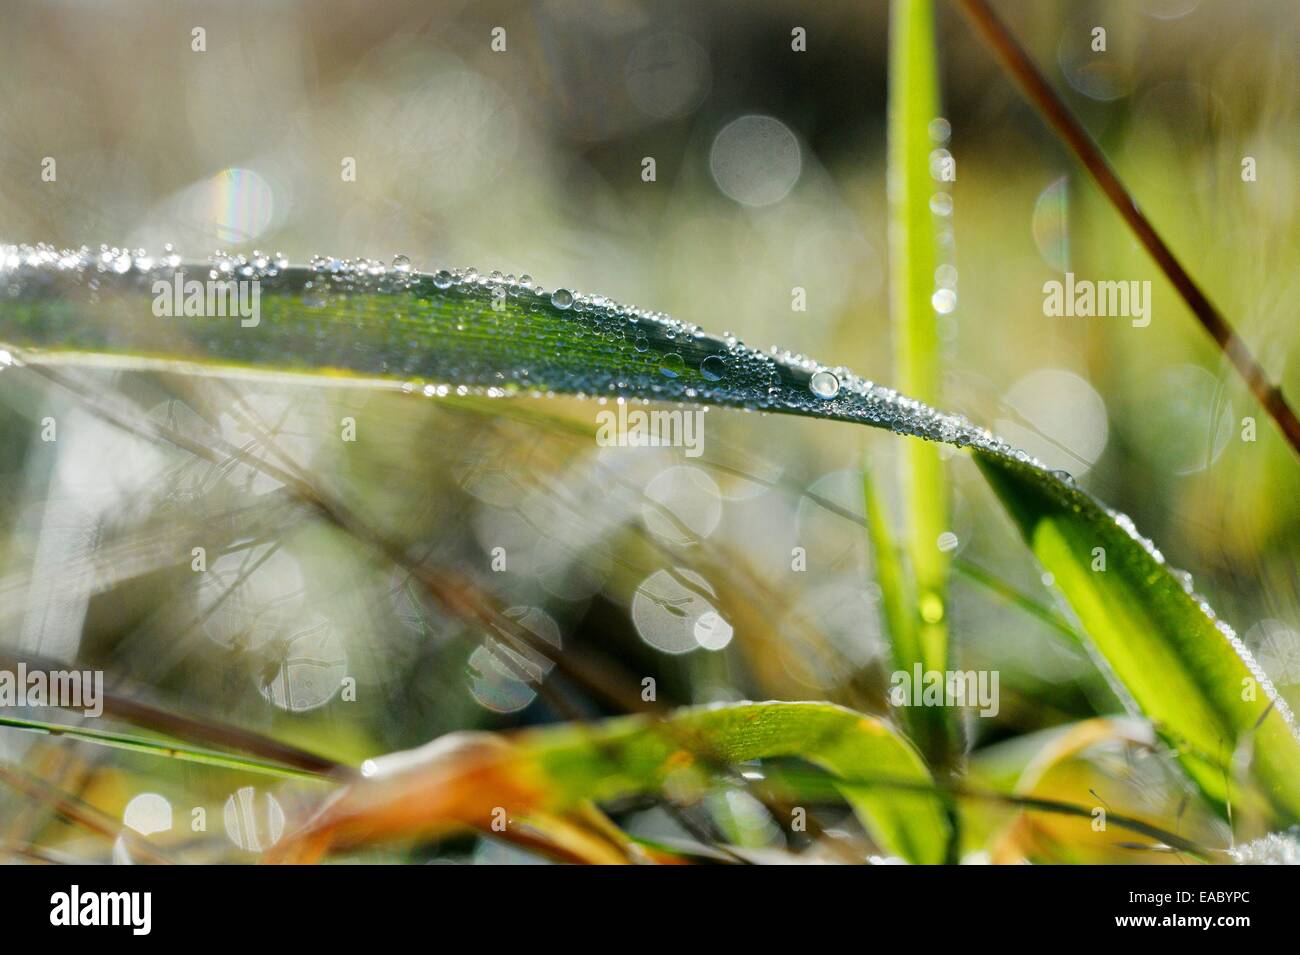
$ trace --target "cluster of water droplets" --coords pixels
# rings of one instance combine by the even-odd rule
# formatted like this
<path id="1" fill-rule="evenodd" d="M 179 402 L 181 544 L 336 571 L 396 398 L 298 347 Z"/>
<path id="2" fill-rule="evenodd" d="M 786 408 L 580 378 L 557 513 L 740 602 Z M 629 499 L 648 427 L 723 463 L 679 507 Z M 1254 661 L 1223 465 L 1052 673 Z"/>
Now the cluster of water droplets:
<path id="1" fill-rule="evenodd" d="M 951 136 L 951 126 L 947 119 L 938 117 L 929 124 L 928 131 L 934 147 L 929 156 L 929 169 L 934 185 L 929 204 L 934 220 L 934 228 L 937 245 L 937 264 L 930 304 L 938 317 L 950 316 L 957 307 L 957 275 L 953 218 L 954 205 L 951 188 L 954 177 L 953 158 L 947 147 Z M 946 341 L 949 337 L 941 332 L 940 338 Z"/>
<path id="2" fill-rule="evenodd" d="M 143 248 L 120 247 L 102 244 L 96 249 L 86 246 L 60 248 L 46 243 L 32 245 L 0 245 L 0 281 L 8 285 L 11 294 L 17 294 L 21 280 L 37 276 L 56 274 L 90 281 L 98 277 L 133 276 L 157 277 L 186 269 L 183 259 L 171 243 L 163 245 L 159 254 L 153 254 Z M 208 278 L 233 280 L 246 279 L 272 280 L 289 267 L 288 259 L 280 252 L 272 254 L 256 250 L 246 255 L 217 250 L 207 258 Z"/>

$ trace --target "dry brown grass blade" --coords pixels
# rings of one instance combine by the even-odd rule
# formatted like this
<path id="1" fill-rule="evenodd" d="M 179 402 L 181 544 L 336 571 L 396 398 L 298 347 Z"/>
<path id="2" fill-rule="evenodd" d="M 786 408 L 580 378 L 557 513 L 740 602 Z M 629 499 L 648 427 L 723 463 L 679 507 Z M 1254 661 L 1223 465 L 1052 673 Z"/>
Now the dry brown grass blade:
<path id="1" fill-rule="evenodd" d="M 508 739 L 488 733 L 454 733 L 415 750 L 382 757 L 374 774 L 340 790 L 298 830 L 289 834 L 264 858 L 267 863 L 305 864 L 319 861 L 331 852 L 346 851 L 377 843 L 418 838 L 430 839 L 475 830 L 491 834 L 564 861 L 619 865 L 634 861 L 630 845 L 594 807 L 583 807 L 578 813 L 556 813 L 543 808 L 544 784 L 531 778 L 526 761 Z"/>

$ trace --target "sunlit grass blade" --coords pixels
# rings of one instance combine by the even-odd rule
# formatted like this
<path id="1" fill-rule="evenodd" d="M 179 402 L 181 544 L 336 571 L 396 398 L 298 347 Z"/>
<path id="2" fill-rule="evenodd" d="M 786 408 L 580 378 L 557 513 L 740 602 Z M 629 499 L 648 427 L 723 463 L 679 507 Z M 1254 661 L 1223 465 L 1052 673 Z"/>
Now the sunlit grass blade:
<path id="1" fill-rule="evenodd" d="M 900 389 L 926 403 L 937 402 L 939 389 L 938 340 L 933 299 L 937 258 L 936 230 L 930 201 L 935 189 L 930 169 L 931 148 L 930 125 L 940 114 L 932 0 L 895 0 L 891 3 L 887 145 L 890 272 L 890 311 L 894 338 L 895 370 Z M 916 441 L 903 449 L 901 481 L 907 547 L 915 590 L 906 612 L 916 619 L 896 622 L 898 635 L 891 630 L 896 666 L 909 675 L 918 662 L 925 671 L 942 672 L 947 668 L 948 644 L 944 614 L 947 566 L 937 541 L 946 528 L 946 487 L 938 447 Z M 911 708 L 908 723 L 927 757 L 937 765 L 949 765 L 954 758 L 955 728 L 949 709 Z"/>
<path id="2" fill-rule="evenodd" d="M 943 861 L 948 830 L 942 800 L 930 790 L 931 778 L 915 749 L 881 721 L 832 704 L 767 702 L 679 710 L 664 719 L 625 717 L 590 725 L 574 724 L 520 732 L 505 739 L 480 735 L 435 742 L 424 749 L 376 760 L 367 777 L 350 787 L 279 851 L 280 858 L 313 858 L 330 849 L 361 846 L 373 840 L 470 827 L 490 831 L 494 812 L 499 806 L 510 817 L 566 818 L 589 801 L 606 802 L 637 793 L 703 794 L 734 765 L 761 758 L 797 756 L 827 771 L 869 832 L 885 850 L 917 864 Z M 862 782 L 874 778 L 917 786 L 912 792 Z"/>
<path id="3" fill-rule="evenodd" d="M 315 381 L 393 388 L 430 397 L 477 394 L 489 397 L 555 393 L 693 402 L 852 421 L 941 441 L 977 444 L 981 435 L 963 421 L 837 368 L 786 351 L 759 351 L 656 312 L 620 305 L 602 297 L 466 272 L 395 272 L 366 262 L 330 260 L 312 268 L 255 266 L 224 258 L 211 265 L 161 265 L 151 258 L 109 267 L 88 251 L 6 246 L 0 264 L 0 363 L 66 363 L 228 375 L 308 375 Z M 176 313 L 176 289 L 211 273 L 231 282 L 246 272 L 258 285 L 257 314 L 244 318 L 227 296 L 216 317 L 196 300 L 197 314 Z"/>
<path id="4" fill-rule="evenodd" d="M 1300 749 L 1294 716 L 1236 635 L 1173 574 L 1153 546 L 1140 539 L 1127 518 L 1110 513 L 1091 497 L 1066 485 L 1044 484 L 1036 467 L 977 452 L 976 460 L 1041 564 L 1051 572 L 1090 641 L 1127 696 L 1153 724 L 1157 734 L 1171 748 L 1204 794 L 1226 815 L 1229 807 L 1259 811 L 1280 826 L 1300 821 Z"/>

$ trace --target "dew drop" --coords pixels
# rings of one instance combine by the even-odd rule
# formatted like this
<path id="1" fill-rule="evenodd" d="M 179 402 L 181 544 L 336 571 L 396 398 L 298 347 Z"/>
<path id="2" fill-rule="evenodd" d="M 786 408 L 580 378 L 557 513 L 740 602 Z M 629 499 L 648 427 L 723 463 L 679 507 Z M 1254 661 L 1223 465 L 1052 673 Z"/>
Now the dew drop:
<path id="1" fill-rule="evenodd" d="M 393 257 L 392 266 L 393 270 L 400 273 L 405 273 L 410 271 L 411 265 L 409 256 L 398 254 Z"/>
<path id="2" fill-rule="evenodd" d="M 700 371 L 703 377 L 710 381 L 721 381 L 725 374 L 725 362 L 719 355 L 709 355 L 700 363 Z"/>
<path id="3" fill-rule="evenodd" d="M 573 304 L 573 295 L 568 289 L 559 288 L 554 291 L 551 296 L 551 302 L 554 307 L 561 309 L 569 309 Z"/>
<path id="4" fill-rule="evenodd" d="M 823 370 L 815 373 L 810 379 L 809 388 L 816 397 L 825 400 L 830 400 L 836 397 L 840 390 L 840 382 L 837 376 L 829 371 Z"/>
<path id="5" fill-rule="evenodd" d="M 670 378 L 677 378 L 684 370 L 685 364 L 681 356 L 676 353 L 668 353 L 661 361 L 659 370 L 661 375 Z"/>
<path id="6" fill-rule="evenodd" d="M 453 283 L 453 276 L 445 270 L 439 270 L 433 277 L 434 286 L 440 289 L 448 289 Z"/>

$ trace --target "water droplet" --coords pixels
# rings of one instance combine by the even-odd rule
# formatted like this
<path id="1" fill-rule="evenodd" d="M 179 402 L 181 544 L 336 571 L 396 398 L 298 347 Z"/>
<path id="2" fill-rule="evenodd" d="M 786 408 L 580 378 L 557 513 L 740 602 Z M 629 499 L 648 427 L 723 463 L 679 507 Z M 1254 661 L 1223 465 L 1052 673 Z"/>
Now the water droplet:
<path id="1" fill-rule="evenodd" d="M 440 289 L 448 289 L 453 283 L 453 276 L 445 270 L 439 270 L 433 277 L 434 286 Z"/>
<path id="2" fill-rule="evenodd" d="M 719 355 L 709 355 L 700 363 L 700 371 L 703 377 L 710 381 L 720 381 L 725 375 L 726 368 L 724 360 Z"/>
<path id="3" fill-rule="evenodd" d="M 836 397 L 840 390 L 840 382 L 837 376 L 829 371 L 823 370 L 815 373 L 810 379 L 809 387 L 813 394 L 822 400 L 830 400 Z"/>
<path id="4" fill-rule="evenodd" d="M 328 294 L 316 286 L 314 282 L 307 282 L 304 285 L 301 295 L 302 300 L 305 305 L 311 308 L 321 308 L 328 304 Z"/>
<path id="5" fill-rule="evenodd" d="M 554 291 L 551 296 L 551 302 L 554 307 L 561 309 L 568 309 L 572 306 L 574 301 L 573 295 L 568 289 L 559 288 Z"/>
<path id="6" fill-rule="evenodd" d="M 400 273 L 405 273 L 410 271 L 411 265 L 409 257 L 402 254 L 398 254 L 393 257 L 392 266 L 393 270 Z"/>
<path id="7" fill-rule="evenodd" d="M 661 375 L 670 378 L 677 378 L 684 371 L 685 365 L 684 361 L 680 355 L 676 353 L 671 353 L 664 356 L 661 362 L 659 370 Z"/>

